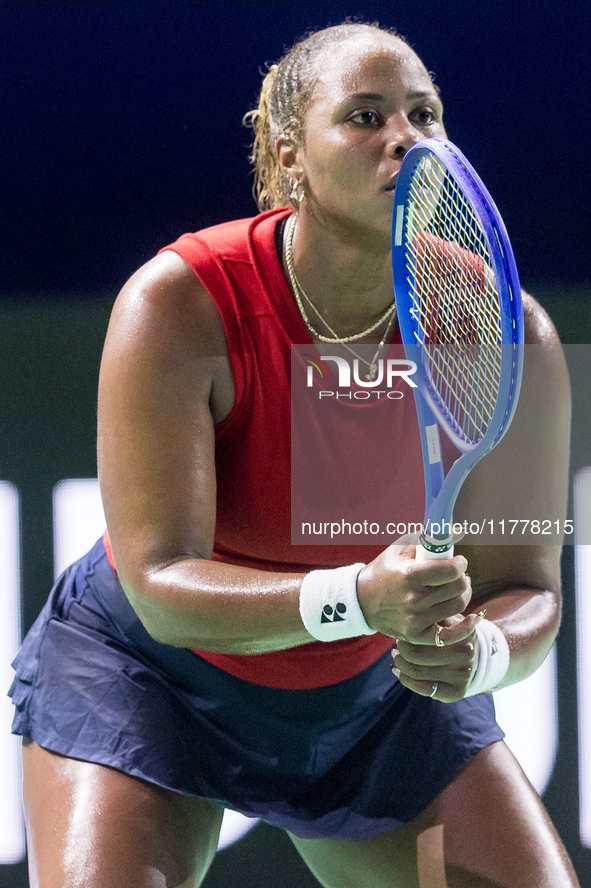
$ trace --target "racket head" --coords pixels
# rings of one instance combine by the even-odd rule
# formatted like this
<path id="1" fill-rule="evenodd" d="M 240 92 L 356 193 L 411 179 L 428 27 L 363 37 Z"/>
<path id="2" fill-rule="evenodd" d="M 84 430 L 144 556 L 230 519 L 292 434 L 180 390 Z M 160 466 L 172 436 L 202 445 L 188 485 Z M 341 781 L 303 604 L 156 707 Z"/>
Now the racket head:
<path id="1" fill-rule="evenodd" d="M 519 280 L 506 228 L 490 195 L 473 168 L 456 147 L 446 140 L 431 139 L 418 143 L 406 155 L 399 174 L 395 191 L 392 248 L 394 284 L 402 340 L 410 360 L 419 358 L 415 380 L 441 426 L 461 451 L 473 450 L 503 434 L 515 411 L 522 371 L 523 317 Z M 474 402 L 488 407 L 484 417 L 468 416 L 470 394 Z M 435 359 L 446 358 L 452 364 L 439 373 Z"/>
<path id="2" fill-rule="evenodd" d="M 502 438 L 512 420 L 517 403 L 522 374 L 524 330 L 520 284 L 511 246 L 502 218 L 483 182 L 462 153 L 448 140 L 430 139 L 416 144 L 405 156 L 396 184 L 392 232 L 392 258 L 394 285 L 401 336 L 408 359 L 417 363 L 415 395 L 422 442 L 427 502 L 425 519 L 450 520 L 455 498 L 470 468 Z M 462 453 L 444 480 L 433 429 L 439 426 Z"/>

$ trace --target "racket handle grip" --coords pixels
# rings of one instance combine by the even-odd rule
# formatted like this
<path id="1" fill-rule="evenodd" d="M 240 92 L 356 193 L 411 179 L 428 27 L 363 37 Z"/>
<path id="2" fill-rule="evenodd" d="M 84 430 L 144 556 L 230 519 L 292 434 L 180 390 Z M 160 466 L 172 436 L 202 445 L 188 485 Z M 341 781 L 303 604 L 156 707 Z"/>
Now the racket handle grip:
<path id="1" fill-rule="evenodd" d="M 454 548 L 453 541 L 450 537 L 449 541 L 443 541 L 436 543 L 421 537 L 416 547 L 416 560 L 419 561 L 450 559 L 454 557 Z"/>

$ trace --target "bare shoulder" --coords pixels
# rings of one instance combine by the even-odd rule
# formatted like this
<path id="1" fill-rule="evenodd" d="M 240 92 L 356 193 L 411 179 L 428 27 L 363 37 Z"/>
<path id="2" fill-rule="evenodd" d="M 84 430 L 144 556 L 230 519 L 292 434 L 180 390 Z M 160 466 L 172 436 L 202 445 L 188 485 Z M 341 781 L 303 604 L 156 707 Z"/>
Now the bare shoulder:
<path id="1" fill-rule="evenodd" d="M 147 384 L 160 388 L 168 382 L 180 389 L 199 393 L 208 401 L 214 421 L 218 422 L 230 413 L 234 399 L 234 387 L 223 324 L 213 299 L 187 262 L 172 251 L 164 251 L 145 264 L 133 275 L 120 292 L 113 309 L 103 355 L 101 378 L 104 382 L 111 378 L 116 387 L 130 369 L 136 368 Z"/>
<path id="2" fill-rule="evenodd" d="M 525 341 L 526 344 L 552 344 L 559 345 L 560 341 L 555 327 L 551 319 L 548 314 L 534 297 L 526 292 L 522 291 L 522 296 L 524 313 Z"/>
<path id="3" fill-rule="evenodd" d="M 133 332 L 135 340 L 139 346 L 152 345 L 159 351 L 168 347 L 172 336 L 177 350 L 185 341 L 191 349 L 220 354 L 220 348 L 225 349 L 225 339 L 221 319 L 210 295 L 186 261 L 173 251 L 165 251 L 149 261 L 136 272 L 124 286 L 116 301 L 110 326 L 121 334 Z"/>
<path id="4" fill-rule="evenodd" d="M 522 391 L 524 402 L 533 397 L 532 386 L 527 384 L 529 378 L 533 385 L 538 392 L 545 391 L 547 399 L 553 391 L 562 408 L 570 397 L 570 384 L 563 349 L 556 329 L 549 315 L 532 295 L 522 292 L 524 312 L 525 340 L 526 349 L 525 360 L 524 385 Z"/>

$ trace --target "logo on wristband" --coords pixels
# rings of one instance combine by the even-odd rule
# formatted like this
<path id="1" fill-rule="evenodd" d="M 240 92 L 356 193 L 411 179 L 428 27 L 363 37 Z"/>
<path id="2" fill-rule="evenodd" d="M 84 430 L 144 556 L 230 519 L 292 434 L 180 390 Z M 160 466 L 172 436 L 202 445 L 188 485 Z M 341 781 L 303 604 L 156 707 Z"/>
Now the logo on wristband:
<path id="1" fill-rule="evenodd" d="M 336 604 L 334 610 L 331 605 L 327 604 L 323 607 L 320 623 L 332 623 L 341 621 L 345 621 L 346 618 L 342 615 L 346 614 L 347 608 L 345 604 L 341 602 Z"/>

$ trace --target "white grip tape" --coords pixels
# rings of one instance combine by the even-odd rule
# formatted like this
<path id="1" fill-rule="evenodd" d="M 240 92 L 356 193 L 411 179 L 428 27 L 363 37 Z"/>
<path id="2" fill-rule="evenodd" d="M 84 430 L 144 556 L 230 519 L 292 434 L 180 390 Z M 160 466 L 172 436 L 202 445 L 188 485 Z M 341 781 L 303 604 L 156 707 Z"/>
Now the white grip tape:
<path id="1" fill-rule="evenodd" d="M 476 627 L 477 642 L 476 649 L 476 665 L 471 677 L 465 697 L 485 693 L 491 693 L 501 682 L 508 671 L 510 660 L 510 652 L 508 643 L 501 629 L 493 622 L 483 619 Z"/>
<path id="2" fill-rule="evenodd" d="M 454 558 L 454 547 L 453 545 L 445 551 L 440 553 L 435 553 L 428 550 L 419 542 L 416 546 L 416 553 L 415 560 L 418 562 L 422 562 L 434 560 L 448 560 Z"/>
<path id="3" fill-rule="evenodd" d="M 301 617 L 307 631 L 318 640 L 326 642 L 365 635 L 375 634 L 376 630 L 372 630 L 366 622 L 358 602 L 357 593 L 357 577 L 365 564 L 358 563 L 339 568 L 313 571 L 305 576 L 301 585 L 299 603 Z"/>

